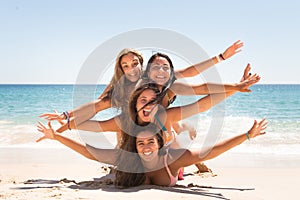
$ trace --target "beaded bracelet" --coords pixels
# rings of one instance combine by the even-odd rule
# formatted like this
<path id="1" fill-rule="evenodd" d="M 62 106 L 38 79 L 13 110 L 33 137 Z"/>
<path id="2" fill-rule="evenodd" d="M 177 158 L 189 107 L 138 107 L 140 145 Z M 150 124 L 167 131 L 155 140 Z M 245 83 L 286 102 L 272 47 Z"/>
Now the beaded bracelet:
<path id="1" fill-rule="evenodd" d="M 68 129 L 71 130 L 70 125 L 70 117 L 68 112 L 67 111 L 63 112 L 63 113 L 67 120 Z"/>
<path id="2" fill-rule="evenodd" d="M 249 134 L 250 133 L 246 132 L 247 139 L 250 140 Z"/>

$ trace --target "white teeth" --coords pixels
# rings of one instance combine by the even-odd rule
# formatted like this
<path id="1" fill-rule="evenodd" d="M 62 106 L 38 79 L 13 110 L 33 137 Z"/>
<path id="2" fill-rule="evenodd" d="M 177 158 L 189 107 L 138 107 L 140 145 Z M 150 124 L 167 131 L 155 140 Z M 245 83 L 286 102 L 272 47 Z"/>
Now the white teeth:
<path id="1" fill-rule="evenodd" d="M 143 154 L 147 156 L 153 153 L 151 152 L 143 152 Z"/>

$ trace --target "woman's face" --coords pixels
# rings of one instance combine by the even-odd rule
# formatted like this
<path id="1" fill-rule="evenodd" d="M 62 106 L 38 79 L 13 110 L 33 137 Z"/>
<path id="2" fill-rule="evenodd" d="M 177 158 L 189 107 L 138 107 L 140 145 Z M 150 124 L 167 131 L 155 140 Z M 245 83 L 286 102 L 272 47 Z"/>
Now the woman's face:
<path id="1" fill-rule="evenodd" d="M 124 55 L 121 59 L 120 63 L 125 76 L 130 82 L 137 82 L 140 78 L 141 70 L 141 66 L 138 58 L 135 54 L 131 53 L 127 53 L 129 54 Z"/>
<path id="2" fill-rule="evenodd" d="M 136 145 L 137 151 L 139 155 L 143 161 L 151 161 L 157 156 L 158 156 L 159 145 L 157 137 L 150 131 L 144 131 L 139 133 L 136 139 Z"/>
<path id="3" fill-rule="evenodd" d="M 163 57 L 156 57 L 151 64 L 149 69 L 148 76 L 150 79 L 151 80 L 160 85 L 164 85 L 168 82 L 170 78 L 171 68 L 169 63 L 167 59 Z"/>
<path id="4" fill-rule="evenodd" d="M 153 108 L 157 108 L 157 103 L 155 100 L 153 103 L 149 104 L 146 107 L 145 105 L 149 102 L 156 99 L 157 97 L 154 91 L 150 89 L 147 89 L 141 93 L 137 100 L 136 107 L 137 112 L 138 111 L 137 116 L 138 114 L 138 122 L 151 122 L 154 114 L 155 114 L 156 110 L 156 109 Z M 141 109 L 142 108 L 144 109 Z"/>

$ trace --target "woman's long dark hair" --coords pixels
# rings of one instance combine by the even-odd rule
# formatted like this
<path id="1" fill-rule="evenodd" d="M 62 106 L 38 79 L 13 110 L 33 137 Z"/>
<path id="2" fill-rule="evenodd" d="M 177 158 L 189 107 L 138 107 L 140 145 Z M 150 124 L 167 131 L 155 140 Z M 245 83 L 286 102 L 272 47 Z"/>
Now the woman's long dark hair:
<path id="1" fill-rule="evenodd" d="M 148 76 L 150 69 L 151 64 L 153 63 L 156 58 L 161 57 L 166 59 L 169 63 L 171 71 L 170 72 L 170 77 L 167 83 L 165 85 L 164 84 L 160 95 L 160 99 L 166 95 L 168 88 L 170 88 L 172 84 L 173 84 L 176 79 L 175 75 L 174 66 L 172 62 L 172 61 L 168 55 L 158 52 L 154 54 L 153 54 L 148 61 L 147 66 L 145 70 L 142 75 L 143 84 L 146 83 L 150 83 L 154 81 L 150 80 L 149 76 Z"/>
<path id="2" fill-rule="evenodd" d="M 154 133 L 158 133 L 157 136 L 160 146 L 162 148 L 164 143 L 161 130 L 154 124 L 148 123 L 138 124 L 137 116 L 137 112 L 136 106 L 138 97 L 140 96 L 142 92 L 149 89 L 154 91 L 158 98 L 160 91 L 157 84 L 149 83 L 144 85 L 143 85 L 136 89 L 131 96 L 129 104 L 129 113 L 123 115 L 121 120 L 122 126 L 122 142 L 120 148 L 120 153 L 118 158 L 117 171 L 116 176 L 115 185 L 119 187 L 130 187 L 140 185 L 144 183 L 145 179 L 144 168 L 141 159 L 137 153 L 136 144 L 136 136 L 141 132 L 146 130 L 150 130 Z"/>
<path id="3" fill-rule="evenodd" d="M 124 134 L 123 136 L 124 140 L 120 147 L 120 151 L 118 159 L 115 186 L 124 188 L 128 187 L 132 187 L 136 186 L 141 185 L 145 182 L 146 178 L 143 164 L 139 155 L 138 154 L 136 146 L 136 139 L 139 133 L 146 131 L 149 131 L 156 135 L 159 145 L 160 150 L 164 145 L 162 134 L 161 130 L 155 125 L 155 124 L 151 123 L 146 126 L 141 126 L 135 125 L 137 126 L 132 127 L 130 134 Z M 165 153 L 165 151 L 159 151 L 161 155 L 161 152 Z"/>

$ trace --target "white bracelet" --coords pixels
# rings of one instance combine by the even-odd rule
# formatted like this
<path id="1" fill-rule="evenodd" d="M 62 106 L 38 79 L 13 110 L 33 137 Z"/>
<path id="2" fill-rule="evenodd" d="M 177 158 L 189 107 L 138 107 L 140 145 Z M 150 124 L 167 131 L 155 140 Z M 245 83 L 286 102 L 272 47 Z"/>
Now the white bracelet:
<path id="1" fill-rule="evenodd" d="M 217 60 L 218 63 L 222 62 L 221 61 L 218 55 L 216 56 L 215 56 Z"/>

